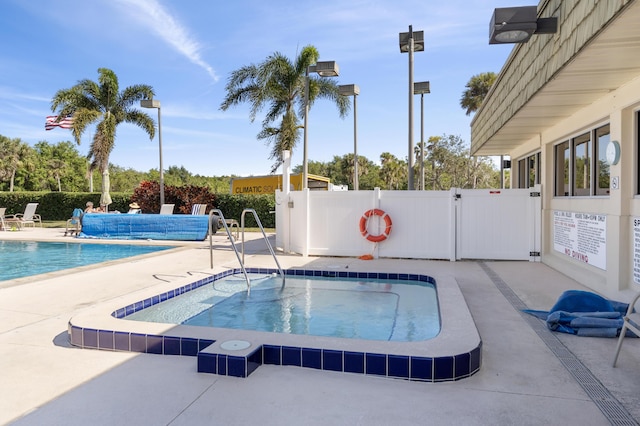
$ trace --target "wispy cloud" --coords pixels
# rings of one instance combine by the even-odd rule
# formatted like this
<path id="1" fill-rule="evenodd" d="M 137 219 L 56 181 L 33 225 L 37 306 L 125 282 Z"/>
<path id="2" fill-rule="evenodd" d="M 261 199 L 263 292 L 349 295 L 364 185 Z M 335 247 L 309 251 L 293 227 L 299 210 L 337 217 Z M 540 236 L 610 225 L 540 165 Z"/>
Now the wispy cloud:
<path id="1" fill-rule="evenodd" d="M 156 0 L 118 0 L 118 2 L 132 9 L 128 9 L 132 16 L 162 39 L 169 45 L 183 55 L 193 63 L 202 68 L 212 77 L 214 81 L 218 81 L 219 77 L 211 66 L 203 60 L 200 53 L 201 47 L 200 43 L 190 35 L 189 30 L 168 13 L 166 9 Z"/>
<path id="2" fill-rule="evenodd" d="M 0 86 L 0 99 L 7 100 L 22 100 L 44 102 L 50 102 L 51 98 L 39 95 L 28 93 L 20 92 L 10 87 L 6 86 Z"/>

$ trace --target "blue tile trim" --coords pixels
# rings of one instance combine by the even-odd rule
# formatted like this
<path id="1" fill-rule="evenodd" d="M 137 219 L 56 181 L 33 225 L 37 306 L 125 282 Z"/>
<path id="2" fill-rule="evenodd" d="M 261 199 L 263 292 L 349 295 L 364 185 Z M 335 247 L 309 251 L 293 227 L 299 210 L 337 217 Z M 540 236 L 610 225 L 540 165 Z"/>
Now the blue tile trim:
<path id="1" fill-rule="evenodd" d="M 227 364 L 228 368 L 227 371 L 227 375 L 237 377 L 247 377 L 247 367 L 246 362 L 247 362 L 245 357 L 233 356 L 227 356 Z"/>
<path id="2" fill-rule="evenodd" d="M 454 356 L 454 360 L 454 375 L 453 373 L 454 380 L 459 380 L 459 379 L 468 377 L 470 373 L 470 357 L 471 359 L 470 353 L 465 353 Z"/>
<path id="3" fill-rule="evenodd" d="M 312 368 L 317 369 L 322 369 L 322 353 L 321 349 L 306 348 L 302 348 L 302 367 Z"/>
<path id="4" fill-rule="evenodd" d="M 282 365 L 286 365 L 301 366 L 301 361 L 302 348 L 296 347 L 282 346 Z"/>
<path id="5" fill-rule="evenodd" d="M 261 365 L 263 364 L 263 353 L 262 348 L 258 348 L 252 353 L 248 355 L 247 360 L 247 367 L 246 376 L 250 375 L 254 371 Z"/>
<path id="6" fill-rule="evenodd" d="M 326 370 L 336 371 L 343 372 L 343 352 L 335 350 L 328 350 L 324 349 L 326 350 L 322 350 L 323 360 L 323 369 Z"/>
<path id="7" fill-rule="evenodd" d="M 396 377 L 400 378 L 409 379 L 409 356 L 388 355 L 388 375 L 391 377 Z"/>
<path id="8" fill-rule="evenodd" d="M 161 336 L 147 335 L 146 338 L 147 344 L 147 348 L 146 352 L 154 354 L 163 354 L 163 337 Z"/>
<path id="9" fill-rule="evenodd" d="M 433 381 L 433 358 L 419 357 L 411 357 L 410 362 L 410 379 L 414 380 L 429 381 Z"/>
<path id="10" fill-rule="evenodd" d="M 181 355 L 181 351 L 180 338 L 176 337 L 164 336 L 164 355 Z"/>
<path id="11" fill-rule="evenodd" d="M 292 346 L 262 345 L 247 356 L 205 353 L 200 351 L 212 344 L 215 340 L 112 331 L 78 327 L 69 322 L 68 327 L 69 340 L 72 345 L 84 348 L 189 356 L 197 357 L 198 371 L 246 378 L 262 364 L 291 365 L 324 370 L 383 376 L 419 381 L 436 382 L 460 380 L 478 372 L 482 362 L 482 342 L 470 352 L 434 358 L 404 355 L 371 353 L 315 348 L 305 348 Z M 113 312 L 112 316 L 120 319 L 140 310 L 196 289 L 224 277 L 241 273 L 240 269 L 225 271 L 120 308 Z M 399 280 L 410 280 L 436 284 L 433 278 L 425 275 L 398 273 L 370 273 L 347 271 L 327 271 L 290 269 L 284 271 L 285 275 L 317 277 L 365 278 Z M 273 274 L 279 271 L 271 268 L 247 268 L 247 273 Z"/>
<path id="12" fill-rule="evenodd" d="M 356 352 L 352 352 L 344 351 L 344 371 L 347 372 L 364 374 L 365 370 L 364 368 L 365 364 L 364 359 L 364 353 Z"/>
<path id="13" fill-rule="evenodd" d="M 113 350 L 114 348 L 114 331 L 98 330 L 98 349 Z"/>
<path id="14" fill-rule="evenodd" d="M 213 374 L 217 374 L 217 355 L 215 354 L 202 353 L 197 356 L 197 371 L 200 372 Z"/>
<path id="15" fill-rule="evenodd" d="M 188 356 L 197 356 L 198 352 L 198 340 L 191 338 L 181 338 L 181 354 Z"/>
<path id="16" fill-rule="evenodd" d="M 83 347 L 90 348 L 98 348 L 98 331 L 94 329 L 82 329 L 82 335 Z"/>
<path id="17" fill-rule="evenodd" d="M 281 351 L 281 347 L 272 345 L 263 345 L 263 360 L 265 364 L 282 365 Z"/>
<path id="18" fill-rule="evenodd" d="M 217 356 L 217 374 L 222 375 L 227 375 L 227 355 L 219 354 Z"/>
<path id="19" fill-rule="evenodd" d="M 146 335 L 137 333 L 130 333 L 130 348 L 131 352 L 139 352 L 146 353 Z"/>
<path id="20" fill-rule="evenodd" d="M 114 341 L 114 349 L 120 351 L 130 351 L 130 334 L 126 332 L 115 332 Z"/>
<path id="21" fill-rule="evenodd" d="M 434 359 L 434 381 L 449 381 L 455 379 L 454 372 L 454 359 L 453 355 L 448 357 L 440 357 Z"/>
<path id="22" fill-rule="evenodd" d="M 71 325 L 70 328 L 70 343 L 75 346 L 82 347 L 84 347 L 82 336 L 82 329 Z"/>
<path id="23" fill-rule="evenodd" d="M 366 353 L 365 360 L 365 368 L 366 374 L 378 375 L 385 376 L 387 375 L 387 355 L 381 354 L 370 353 Z"/>

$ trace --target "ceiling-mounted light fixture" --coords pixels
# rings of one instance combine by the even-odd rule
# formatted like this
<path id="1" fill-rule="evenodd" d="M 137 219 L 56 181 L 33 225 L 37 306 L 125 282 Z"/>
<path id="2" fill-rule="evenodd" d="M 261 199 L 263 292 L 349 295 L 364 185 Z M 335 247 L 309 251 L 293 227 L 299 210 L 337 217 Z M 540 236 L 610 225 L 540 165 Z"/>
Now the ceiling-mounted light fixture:
<path id="1" fill-rule="evenodd" d="M 520 43 L 527 42 L 533 34 L 549 34 L 557 32 L 557 17 L 541 18 L 537 18 L 537 6 L 524 6 L 522 7 L 496 8 L 491 19 L 489 44 Z"/>

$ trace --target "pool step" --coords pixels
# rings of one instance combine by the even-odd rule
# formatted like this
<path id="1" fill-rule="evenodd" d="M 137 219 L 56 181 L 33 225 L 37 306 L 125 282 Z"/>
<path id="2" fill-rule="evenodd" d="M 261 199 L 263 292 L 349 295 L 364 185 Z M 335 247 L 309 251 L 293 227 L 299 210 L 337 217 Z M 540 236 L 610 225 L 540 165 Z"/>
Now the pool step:
<path id="1" fill-rule="evenodd" d="M 222 342 L 217 341 L 197 353 L 197 371 L 201 373 L 207 373 L 246 378 L 262 364 L 262 345 L 258 345 L 252 344 L 246 341 L 234 340 Z"/>

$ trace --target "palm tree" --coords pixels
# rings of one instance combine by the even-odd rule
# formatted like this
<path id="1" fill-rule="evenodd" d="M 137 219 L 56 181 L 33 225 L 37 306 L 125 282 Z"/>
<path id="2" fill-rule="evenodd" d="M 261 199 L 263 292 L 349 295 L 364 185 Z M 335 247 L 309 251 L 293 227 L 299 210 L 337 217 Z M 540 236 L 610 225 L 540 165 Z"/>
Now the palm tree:
<path id="1" fill-rule="evenodd" d="M 466 110 L 466 116 L 478 110 L 483 101 L 498 76 L 492 72 L 485 72 L 473 76 L 466 85 L 466 89 L 463 93 L 460 102 L 461 107 Z"/>
<path id="2" fill-rule="evenodd" d="M 267 143 L 273 145 L 269 159 L 274 160 L 273 171 L 282 163 L 281 154 L 283 150 L 293 150 L 299 138 L 300 118 L 304 116 L 305 77 L 308 67 L 316 63 L 319 57 L 317 49 L 312 46 L 305 46 L 293 62 L 277 51 L 258 65 L 253 64 L 239 68 L 231 73 L 226 88 L 227 94 L 220 107 L 224 112 L 232 106 L 246 102 L 251 103 L 250 118 L 252 123 L 260 111 L 267 105 L 268 110 L 263 120 L 261 132 L 257 135 L 257 139 L 266 139 Z M 338 108 L 340 117 L 344 117 L 349 111 L 350 99 L 339 94 L 337 83 L 331 79 L 325 79 L 317 77 L 309 77 L 309 106 L 318 98 L 327 98 L 333 100 Z M 273 124 L 279 120 L 278 128 Z"/>
<path id="3" fill-rule="evenodd" d="M 61 192 L 61 176 L 63 172 L 67 167 L 67 164 L 63 161 L 54 157 L 47 162 L 48 170 L 50 174 L 56 181 L 58 189 L 58 192 Z"/>
<path id="4" fill-rule="evenodd" d="M 89 125 L 97 124 L 95 133 L 87 156 L 91 160 L 90 171 L 97 169 L 102 173 L 102 199 L 107 205 L 111 202 L 109 194 L 109 157 L 115 142 L 116 127 L 123 122 L 130 123 L 142 128 L 152 140 L 155 134 L 154 120 L 147 114 L 135 108 L 141 99 L 152 99 L 154 94 L 152 87 L 147 85 L 139 85 L 129 86 L 120 93 L 117 76 L 112 70 L 105 68 L 98 68 L 99 75 L 98 82 L 85 79 L 69 89 L 59 90 L 52 99 L 51 110 L 56 112 L 60 118 L 72 116 L 73 120 L 72 134 L 77 144 L 80 144 L 80 140 L 83 133 Z"/>
<path id="5" fill-rule="evenodd" d="M 406 163 L 398 159 L 393 155 L 387 152 L 385 152 L 380 155 L 381 165 L 381 176 L 383 180 L 388 187 L 389 190 L 396 189 L 398 190 L 403 180 L 406 184 L 407 176 Z"/>
<path id="6" fill-rule="evenodd" d="M 0 135 L 0 152 L 4 153 L 0 159 L 0 181 L 9 180 L 9 192 L 13 192 L 16 173 L 18 169 L 28 163 L 28 159 L 32 152 L 31 148 L 25 143 L 18 138 L 11 139 L 4 136 Z"/>

